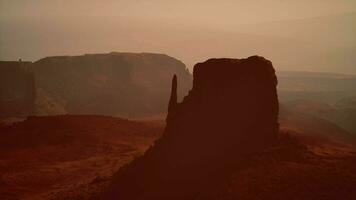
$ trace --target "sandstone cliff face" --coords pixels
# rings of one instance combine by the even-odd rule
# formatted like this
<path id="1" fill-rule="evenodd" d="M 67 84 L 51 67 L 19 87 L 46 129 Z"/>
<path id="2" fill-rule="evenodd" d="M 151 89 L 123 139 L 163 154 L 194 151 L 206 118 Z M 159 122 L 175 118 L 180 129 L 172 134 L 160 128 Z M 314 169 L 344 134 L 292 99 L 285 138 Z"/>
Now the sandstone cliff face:
<path id="1" fill-rule="evenodd" d="M 174 74 L 179 74 L 182 85 L 178 91 L 179 96 L 186 94 L 191 84 L 191 76 L 183 63 L 171 57 L 162 54 L 140 53 L 142 54 L 128 53 L 111 53 L 107 54 L 91 54 L 80 56 L 70 56 L 50 57 L 42 59 L 34 63 L 33 67 L 39 92 L 39 98 L 38 114 L 59 114 L 65 113 L 82 114 L 93 114 L 112 115 L 128 117 L 142 117 L 156 115 L 164 113 L 168 100 L 169 89 L 161 86 L 170 83 L 170 77 Z"/>
<path id="2" fill-rule="evenodd" d="M 177 100 L 177 79 L 175 75 L 172 81 L 172 91 L 168 109 L 167 124 L 164 135 L 141 157 L 119 171 L 116 176 L 109 191 L 103 195 L 102 199 L 209 199 L 201 193 L 207 194 L 210 187 L 220 187 L 213 184 L 222 183 L 232 170 L 241 165 L 240 159 L 273 144 L 276 140 L 279 127 L 277 120 L 279 107 L 276 89 L 277 79 L 271 62 L 261 57 L 255 56 L 245 59 L 211 59 L 203 63 L 198 63 L 194 68 L 193 88 L 180 104 Z"/>
<path id="3" fill-rule="evenodd" d="M 34 109 L 35 95 L 36 97 L 34 76 L 29 68 L 30 62 L 0 61 L 0 117 L 12 117 L 25 116 L 33 113 Z"/>

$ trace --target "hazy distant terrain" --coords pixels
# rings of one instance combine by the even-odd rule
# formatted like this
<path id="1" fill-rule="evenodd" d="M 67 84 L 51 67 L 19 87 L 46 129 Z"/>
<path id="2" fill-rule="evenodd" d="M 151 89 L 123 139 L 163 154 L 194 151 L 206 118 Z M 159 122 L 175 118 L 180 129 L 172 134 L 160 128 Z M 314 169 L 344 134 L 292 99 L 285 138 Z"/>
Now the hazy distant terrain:
<path id="1" fill-rule="evenodd" d="M 282 110 L 287 111 L 290 116 L 288 117 L 295 117 L 309 121 L 320 121 L 327 120 L 322 123 L 330 123 L 343 129 L 352 134 L 356 134 L 356 128 L 355 124 L 356 114 L 356 97 L 356 76 L 352 75 L 326 73 L 306 72 L 289 72 L 283 71 L 277 73 L 279 84 L 278 86 L 279 96 L 282 106 Z M 327 128 L 324 132 L 327 134 Z"/>
<path id="2" fill-rule="evenodd" d="M 309 72 L 287 71 L 279 71 L 277 73 L 279 84 L 278 83 L 279 97 L 282 102 L 294 100 L 303 100 L 321 101 L 321 102 L 333 104 L 344 98 L 348 98 L 356 95 L 356 75 L 339 74 L 331 73 Z"/>
<path id="3" fill-rule="evenodd" d="M 78 56 L 70 56 L 48 57 L 35 62 L 32 66 L 36 79 L 36 86 L 39 91 L 37 97 L 37 114 L 43 115 L 50 114 L 66 113 L 81 114 L 97 114 L 114 116 L 139 117 L 155 116 L 165 112 L 169 95 L 169 87 L 164 87 L 165 84 L 169 84 L 171 78 L 175 73 L 179 76 L 181 81 L 179 92 L 181 97 L 188 92 L 191 84 L 191 77 L 184 64 L 178 60 L 163 54 L 156 54 L 112 53 L 107 54 L 97 54 Z M 50 107 L 54 104 L 62 109 L 58 112 Z"/>
<path id="4" fill-rule="evenodd" d="M 282 111 L 287 111 L 287 113 L 282 112 L 284 116 L 293 117 L 296 119 L 302 119 L 308 122 L 316 121 L 324 123 L 328 123 L 336 127 L 346 134 L 343 135 L 351 135 L 356 136 L 356 127 L 355 123 L 356 115 L 356 108 L 355 104 L 351 105 L 346 102 L 355 102 L 355 98 L 349 97 L 351 98 L 345 98 L 341 100 L 335 104 L 328 104 L 321 101 L 299 100 L 291 101 L 283 103 Z M 333 128 L 327 125 L 328 126 L 317 126 L 325 129 L 318 130 L 325 135 L 331 133 Z M 299 127 L 306 127 L 304 126 L 296 126 Z"/>
<path id="5" fill-rule="evenodd" d="M 2 79 L 0 94 L 0 112 L 2 117 L 15 117 L 33 115 L 53 115 L 70 113 L 75 114 L 97 114 L 113 116 L 122 116 L 131 118 L 159 116 L 163 117 L 166 110 L 169 94 L 169 87 L 164 86 L 169 84 L 174 74 L 179 76 L 180 83 L 178 92 L 180 99 L 186 94 L 191 86 L 191 75 L 182 62 L 166 55 L 145 53 L 140 54 L 130 53 L 110 53 L 106 54 L 96 54 L 77 56 L 54 56 L 41 59 L 33 63 L 13 62 L 1 62 L 0 67 Z"/>

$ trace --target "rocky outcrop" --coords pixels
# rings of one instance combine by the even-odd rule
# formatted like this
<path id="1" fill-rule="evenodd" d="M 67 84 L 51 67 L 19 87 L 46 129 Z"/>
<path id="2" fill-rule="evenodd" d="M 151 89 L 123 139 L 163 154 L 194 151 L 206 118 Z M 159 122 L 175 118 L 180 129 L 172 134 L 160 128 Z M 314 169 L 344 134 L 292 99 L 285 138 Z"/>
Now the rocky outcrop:
<path id="1" fill-rule="evenodd" d="M 267 146 L 273 145 L 276 140 L 279 127 L 277 120 L 279 107 L 276 89 L 277 79 L 271 62 L 261 57 L 254 56 L 246 59 L 211 59 L 203 63 L 196 64 L 194 68 L 193 88 L 181 103 L 177 103 L 176 91 L 177 85 L 177 79 L 175 75 L 172 81 L 172 91 L 168 110 L 167 123 L 164 135 L 141 157 L 122 169 L 117 173 L 109 190 L 103 195 L 102 199 L 209 199 L 208 192 L 210 188 L 218 187 L 229 174 L 241 164 L 241 158 L 263 149 Z"/>
<path id="2" fill-rule="evenodd" d="M 14 61 L 0 61 L 0 117 L 11 117 L 26 116 L 33 113 L 34 109 L 34 105 L 36 93 L 34 75 L 29 68 L 30 62 Z"/>
<path id="3" fill-rule="evenodd" d="M 191 85 L 191 76 L 183 63 L 173 58 L 163 54 L 141 53 L 110 53 L 108 54 L 88 54 L 80 56 L 66 56 L 48 57 L 35 62 L 33 66 L 39 91 L 39 104 L 37 109 L 39 114 L 60 114 L 66 113 L 77 114 L 93 114 L 110 115 L 128 117 L 142 117 L 163 114 L 168 102 L 169 89 L 161 86 L 169 84 L 170 78 L 174 74 L 179 75 L 182 84 L 177 93 L 181 96 L 186 94 Z"/>

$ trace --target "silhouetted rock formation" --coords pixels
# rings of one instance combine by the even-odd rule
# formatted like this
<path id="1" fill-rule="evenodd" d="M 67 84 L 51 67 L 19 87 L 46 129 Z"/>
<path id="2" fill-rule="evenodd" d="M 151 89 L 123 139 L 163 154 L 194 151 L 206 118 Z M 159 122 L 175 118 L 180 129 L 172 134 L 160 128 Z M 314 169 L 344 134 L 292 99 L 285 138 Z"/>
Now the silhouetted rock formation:
<path id="1" fill-rule="evenodd" d="M 36 93 L 34 75 L 29 68 L 30 62 L 14 61 L 0 61 L 0 117 L 9 117 L 26 116 L 33 113 L 34 109 L 34 105 Z"/>
<path id="2" fill-rule="evenodd" d="M 171 94 L 168 107 L 168 113 L 174 109 L 176 107 L 177 103 L 177 77 L 178 76 L 174 75 L 172 81 L 172 85 Z"/>
<path id="3" fill-rule="evenodd" d="M 141 157 L 119 170 L 108 192 L 103 195 L 102 199 L 209 199 L 209 188 L 220 187 L 231 172 L 241 165 L 241 158 L 255 152 L 259 151 L 275 142 L 279 127 L 277 120 L 279 107 L 276 89 L 277 79 L 271 62 L 261 57 L 255 56 L 245 59 L 211 59 L 203 63 L 196 64 L 194 68 L 193 88 L 181 103 L 177 103 L 176 91 L 177 83 L 175 75 L 172 82 L 172 92 L 168 110 L 167 123 L 164 135 Z"/>

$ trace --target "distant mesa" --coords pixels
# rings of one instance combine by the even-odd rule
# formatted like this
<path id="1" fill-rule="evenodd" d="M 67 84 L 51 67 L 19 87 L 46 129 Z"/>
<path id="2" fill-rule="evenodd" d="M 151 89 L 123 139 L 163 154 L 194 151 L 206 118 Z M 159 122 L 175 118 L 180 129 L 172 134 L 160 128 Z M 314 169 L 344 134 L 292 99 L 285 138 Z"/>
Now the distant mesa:
<path id="1" fill-rule="evenodd" d="M 35 102 L 31 101 L 26 102 L 33 105 L 35 111 L 25 114 L 47 115 L 70 114 L 94 114 L 126 117 L 135 118 L 160 115 L 165 113 L 169 95 L 170 89 L 162 86 L 170 83 L 170 77 L 177 73 L 179 77 L 181 85 L 177 92 L 179 96 L 183 97 L 191 86 L 192 77 L 184 64 L 180 61 L 172 57 L 163 54 L 145 53 L 120 53 L 114 52 L 106 54 L 87 54 L 79 56 L 56 56 L 44 58 L 32 63 L 27 63 L 28 67 L 32 72 L 35 78 L 36 92 Z M 13 99 L 21 96 L 25 86 L 13 87 L 11 92 L 7 92 L 1 89 L 1 93 L 6 92 L 0 98 L 1 102 L 9 99 Z M 16 116 L 19 111 L 9 109 L 7 116 Z M 8 78 L 13 76 L 8 70 L 0 75 Z M 7 63 L 0 63 L 2 68 L 10 68 Z M 14 101 L 13 103 L 20 105 L 20 103 Z M 12 84 L 11 81 L 6 84 Z M 3 97 L 4 95 L 12 97 Z"/>
<path id="2" fill-rule="evenodd" d="M 20 61 L 0 61 L 0 117 L 26 116 L 34 113 L 34 106 L 36 95 L 36 91 L 35 84 L 34 75 L 30 68 L 31 62 L 24 62 Z"/>
<path id="3" fill-rule="evenodd" d="M 280 127 L 277 121 L 279 109 L 278 99 L 276 90 L 277 80 L 274 69 L 271 62 L 259 56 L 253 56 L 246 59 L 211 59 L 195 65 L 193 75 L 193 87 L 181 103 L 177 103 L 177 77 L 173 76 L 171 94 L 168 109 L 167 123 L 164 134 L 144 155 L 125 167 L 121 168 L 115 176 L 111 186 L 103 195 L 101 199 L 209 199 L 205 195 L 210 187 L 219 187 L 215 184 L 221 183 L 238 164 L 240 158 L 263 149 L 274 144 Z"/>

